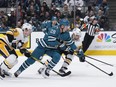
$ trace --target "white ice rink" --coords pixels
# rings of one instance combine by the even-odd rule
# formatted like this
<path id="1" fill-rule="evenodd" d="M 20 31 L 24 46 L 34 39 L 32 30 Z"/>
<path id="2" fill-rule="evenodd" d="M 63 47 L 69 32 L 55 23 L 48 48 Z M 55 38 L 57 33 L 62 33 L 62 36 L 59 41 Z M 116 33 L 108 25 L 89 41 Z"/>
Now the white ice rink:
<path id="1" fill-rule="evenodd" d="M 41 64 L 37 62 L 30 67 L 26 70 L 17 78 L 16 79 L 13 75 L 11 78 L 6 78 L 2 80 L 0 80 L 0 87 L 116 87 L 116 67 L 112 67 L 95 61 L 87 58 L 85 59 L 102 69 L 109 73 L 112 71 L 114 74 L 113 76 L 109 76 L 100 71 L 87 63 L 86 62 L 84 63 L 79 62 L 78 58 L 76 57 L 75 57 L 72 63 L 69 67 L 69 71 L 70 69 L 72 72 L 70 76 L 65 77 L 61 77 L 57 75 L 53 72 L 51 72 L 51 74 L 50 78 L 46 79 L 45 79 L 40 75 L 37 72 L 38 69 L 42 66 Z M 107 62 L 111 64 L 116 65 L 116 56 L 91 56 L 93 57 L 103 61 Z M 19 57 L 19 63 L 9 72 L 14 73 L 26 58 L 22 56 L 23 57 Z M 61 67 L 62 61 L 62 59 L 61 59 L 57 66 L 53 69 L 57 71 Z M 0 59 L 1 62 L 3 60 L 1 56 Z"/>

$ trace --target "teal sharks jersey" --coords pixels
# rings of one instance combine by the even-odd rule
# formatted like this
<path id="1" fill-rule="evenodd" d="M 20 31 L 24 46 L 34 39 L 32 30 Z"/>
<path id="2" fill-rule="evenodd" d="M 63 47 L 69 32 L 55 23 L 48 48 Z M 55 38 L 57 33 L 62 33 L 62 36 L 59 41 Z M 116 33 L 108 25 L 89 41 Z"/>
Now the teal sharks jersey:
<path id="1" fill-rule="evenodd" d="M 41 26 L 42 30 L 46 35 L 47 33 L 49 28 L 53 27 L 58 28 L 59 27 L 59 23 L 56 23 L 56 25 L 52 25 L 52 21 L 44 21 Z"/>
<path id="2" fill-rule="evenodd" d="M 57 40 L 60 34 L 60 29 L 55 27 L 52 27 L 47 29 L 47 34 L 45 34 L 44 38 L 41 38 L 39 42 L 40 43 L 42 47 L 51 48 L 52 48 L 56 49 L 60 43 L 58 40 Z"/>

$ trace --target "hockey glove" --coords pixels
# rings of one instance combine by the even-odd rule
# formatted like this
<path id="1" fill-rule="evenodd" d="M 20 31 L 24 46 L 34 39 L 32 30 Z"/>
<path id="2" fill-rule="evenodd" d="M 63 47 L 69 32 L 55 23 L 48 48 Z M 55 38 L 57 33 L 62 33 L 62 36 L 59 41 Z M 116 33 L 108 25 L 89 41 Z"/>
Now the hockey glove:
<path id="1" fill-rule="evenodd" d="M 12 43 L 11 45 L 15 50 L 16 48 L 16 43 Z"/>
<path id="2" fill-rule="evenodd" d="M 77 56 L 79 57 L 80 62 L 85 62 L 85 57 L 83 52 L 81 48 L 78 52 Z"/>
<path id="3" fill-rule="evenodd" d="M 27 57 L 31 57 L 31 54 L 27 49 L 23 48 L 24 49 L 20 49 L 20 52 L 26 56 Z"/>

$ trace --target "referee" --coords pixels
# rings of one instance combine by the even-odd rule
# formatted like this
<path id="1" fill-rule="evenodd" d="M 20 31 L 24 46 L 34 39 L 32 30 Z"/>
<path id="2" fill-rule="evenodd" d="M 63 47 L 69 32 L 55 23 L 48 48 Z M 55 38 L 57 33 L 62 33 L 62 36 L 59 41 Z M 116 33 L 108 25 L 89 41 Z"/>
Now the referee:
<path id="1" fill-rule="evenodd" d="M 92 22 L 92 23 L 87 24 L 86 26 L 87 30 L 85 34 L 84 39 L 82 42 L 82 46 L 83 48 L 82 47 L 84 54 L 86 51 L 89 47 L 93 40 L 95 36 L 100 30 L 99 23 L 98 25 L 98 21 L 95 17 Z"/>

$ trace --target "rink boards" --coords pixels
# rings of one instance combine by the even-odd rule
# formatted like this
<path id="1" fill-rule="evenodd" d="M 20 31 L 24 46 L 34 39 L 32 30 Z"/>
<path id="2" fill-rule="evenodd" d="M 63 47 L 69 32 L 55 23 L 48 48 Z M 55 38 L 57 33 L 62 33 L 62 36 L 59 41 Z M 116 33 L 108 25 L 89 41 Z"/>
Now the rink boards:
<path id="1" fill-rule="evenodd" d="M 116 55 L 116 32 L 112 31 L 108 32 L 109 31 L 103 31 L 105 32 L 100 32 L 100 33 L 96 35 L 94 39 L 86 53 L 86 54 L 91 55 Z M 30 51 L 33 51 L 37 45 L 37 43 L 39 40 L 40 37 L 41 39 L 44 35 L 44 33 L 42 32 L 33 32 L 31 35 L 31 37 L 29 37 L 29 41 L 28 48 Z M 76 44 L 77 46 L 81 45 L 81 43 L 83 40 L 85 33 L 86 32 L 82 32 L 81 35 L 80 41 L 77 43 Z M 17 51 L 20 56 L 21 54 Z"/>
<path id="2" fill-rule="evenodd" d="M 116 32 L 112 31 L 112 32 L 105 31 L 107 32 L 101 32 L 95 36 L 95 37 L 87 52 L 86 53 L 86 54 L 93 55 L 116 55 Z M 31 45 L 30 49 L 33 50 L 37 45 L 36 41 L 37 43 L 40 37 L 41 39 L 44 35 L 43 32 L 33 32 L 31 35 L 30 41 Z M 86 32 L 82 32 L 81 34 L 81 38 L 79 42 L 75 44 L 78 45 L 76 46 L 81 45 L 81 43 L 83 40 L 85 33 Z"/>

